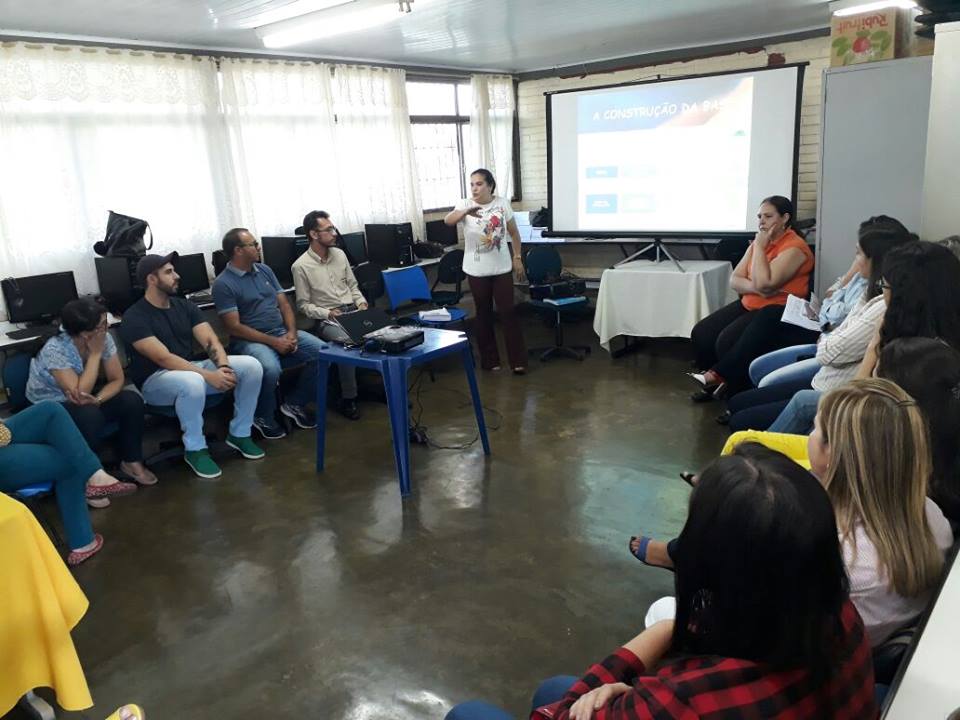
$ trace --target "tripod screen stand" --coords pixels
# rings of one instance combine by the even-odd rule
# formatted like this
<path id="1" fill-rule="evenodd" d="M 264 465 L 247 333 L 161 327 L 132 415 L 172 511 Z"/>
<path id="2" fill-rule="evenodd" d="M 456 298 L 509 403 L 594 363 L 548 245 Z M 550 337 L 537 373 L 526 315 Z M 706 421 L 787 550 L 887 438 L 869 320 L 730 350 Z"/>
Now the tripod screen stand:
<path id="1" fill-rule="evenodd" d="M 673 262 L 681 272 L 685 272 L 684 268 L 681 264 L 667 248 L 661 238 L 654 238 L 650 243 L 641 249 L 617 263 L 612 267 L 617 267 L 633 261 L 639 258 L 651 250 L 655 250 L 655 262 L 662 262 L 661 254 Z"/>

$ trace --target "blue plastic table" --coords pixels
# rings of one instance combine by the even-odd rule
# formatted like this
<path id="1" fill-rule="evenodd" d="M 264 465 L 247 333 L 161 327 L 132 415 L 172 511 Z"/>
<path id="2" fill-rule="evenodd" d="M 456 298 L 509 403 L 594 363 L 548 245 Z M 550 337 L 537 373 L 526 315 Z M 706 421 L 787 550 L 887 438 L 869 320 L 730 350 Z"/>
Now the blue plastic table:
<path id="1" fill-rule="evenodd" d="M 325 343 L 319 355 L 317 391 L 317 472 L 323 471 L 325 452 L 325 427 L 327 383 L 330 363 L 343 363 L 380 372 L 383 378 L 391 423 L 395 458 L 402 497 L 410 494 L 409 436 L 409 415 L 407 375 L 410 368 L 447 355 L 461 354 L 470 390 L 484 453 L 489 456 L 490 450 L 482 406 L 476 381 L 474 361 L 468 338 L 461 332 L 423 327 L 424 343 L 401 354 L 364 353 L 359 349 L 350 349 L 331 343 Z"/>

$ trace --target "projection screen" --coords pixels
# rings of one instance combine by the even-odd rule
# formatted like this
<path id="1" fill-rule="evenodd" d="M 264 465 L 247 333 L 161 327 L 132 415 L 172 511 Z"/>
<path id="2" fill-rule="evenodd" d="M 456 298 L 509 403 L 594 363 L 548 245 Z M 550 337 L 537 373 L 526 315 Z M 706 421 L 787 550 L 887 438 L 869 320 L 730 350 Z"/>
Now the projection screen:
<path id="1" fill-rule="evenodd" d="M 547 93 L 548 163 L 548 192 L 551 221 L 548 235 L 578 237 L 678 237 L 739 235 L 756 231 L 756 209 L 763 198 L 775 194 L 795 198 L 801 96 L 804 63 L 727 73 Z"/>

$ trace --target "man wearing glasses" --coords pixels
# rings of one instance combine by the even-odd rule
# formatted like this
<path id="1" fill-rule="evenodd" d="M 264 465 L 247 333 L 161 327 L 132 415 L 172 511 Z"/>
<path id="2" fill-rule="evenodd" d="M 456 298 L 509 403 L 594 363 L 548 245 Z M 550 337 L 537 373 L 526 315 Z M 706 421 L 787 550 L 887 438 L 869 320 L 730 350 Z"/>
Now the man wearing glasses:
<path id="1" fill-rule="evenodd" d="M 233 228 L 225 234 L 222 241 L 222 249 L 228 261 L 226 268 L 213 282 L 212 293 L 216 309 L 231 337 L 231 352 L 255 357 L 263 367 L 263 380 L 253 423 L 264 439 L 280 439 L 286 434 L 277 417 L 277 387 L 283 368 L 305 363 L 296 385 L 279 407 L 280 412 L 300 427 L 306 429 L 316 427 L 316 417 L 307 404 L 315 397 L 317 364 L 321 342 L 311 334 L 297 330 L 295 313 L 272 269 L 260 261 L 259 243 L 246 228 Z"/>
<path id="2" fill-rule="evenodd" d="M 367 309 L 367 304 L 359 289 L 358 284 L 345 253 L 335 246 L 337 239 L 337 232 L 327 212 L 313 211 L 304 216 L 303 229 L 310 241 L 307 251 L 293 264 L 292 269 L 298 309 L 306 316 L 318 321 L 318 332 L 323 339 L 336 342 L 348 339 L 347 334 L 335 320 L 337 316 L 344 312 Z M 345 365 L 338 365 L 342 393 L 340 411 L 347 418 L 355 420 L 360 416 L 356 401 L 357 387 L 355 368 Z"/>

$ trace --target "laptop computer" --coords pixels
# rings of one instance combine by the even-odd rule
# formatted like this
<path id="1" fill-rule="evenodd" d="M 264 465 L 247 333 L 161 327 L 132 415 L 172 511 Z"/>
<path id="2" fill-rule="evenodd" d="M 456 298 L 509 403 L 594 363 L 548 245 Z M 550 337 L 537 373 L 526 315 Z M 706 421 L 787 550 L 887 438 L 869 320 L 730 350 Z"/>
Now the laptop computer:
<path id="1" fill-rule="evenodd" d="M 336 319 L 349 337 L 352 345 L 363 345 L 365 335 L 394 324 L 393 318 L 383 310 L 374 308 L 339 315 Z"/>

